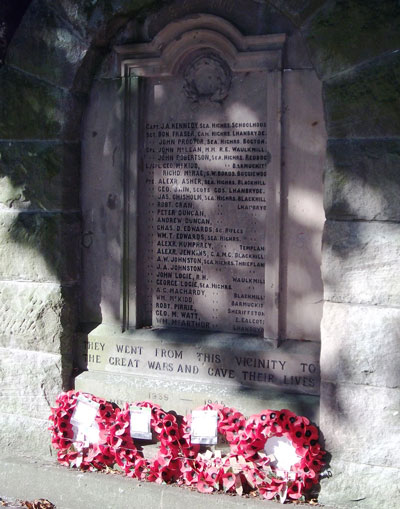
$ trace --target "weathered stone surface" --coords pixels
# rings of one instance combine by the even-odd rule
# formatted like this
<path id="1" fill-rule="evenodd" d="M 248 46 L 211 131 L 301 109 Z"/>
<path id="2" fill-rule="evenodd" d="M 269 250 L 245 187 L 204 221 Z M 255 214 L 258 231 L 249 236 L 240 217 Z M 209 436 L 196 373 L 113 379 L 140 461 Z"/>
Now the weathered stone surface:
<path id="1" fill-rule="evenodd" d="M 103 372 L 88 371 L 79 375 L 75 381 L 75 388 L 81 391 L 88 392 L 115 402 L 120 406 L 127 402 L 150 400 L 160 405 L 166 410 L 174 410 L 182 415 L 186 415 L 194 409 L 208 403 L 219 403 L 237 408 L 245 415 L 249 416 L 268 408 L 275 409 L 288 408 L 301 415 L 305 415 L 315 422 L 319 421 L 319 398 L 315 396 L 289 394 L 282 391 L 271 389 L 264 391 L 238 387 L 234 388 L 218 383 L 208 383 L 176 380 L 172 377 L 159 379 L 141 376 Z"/>
<path id="2" fill-rule="evenodd" d="M 273 5 L 284 14 L 288 16 L 298 26 L 300 25 L 318 9 L 323 5 L 326 0 L 270 0 L 270 3 Z"/>
<path id="3" fill-rule="evenodd" d="M 286 315 L 286 320 L 281 320 L 282 328 L 286 329 L 286 337 L 320 341 L 320 324 L 322 313 L 323 288 L 321 276 L 321 239 L 325 216 L 323 205 L 323 180 L 322 169 L 324 164 L 326 148 L 326 137 L 321 96 L 321 84 L 313 70 L 284 71 L 283 80 L 284 97 L 283 136 L 283 157 L 285 164 L 282 174 L 282 192 L 286 197 L 283 203 L 281 245 L 280 256 L 281 286 L 279 299 L 281 316 Z"/>
<path id="4" fill-rule="evenodd" d="M 325 209 L 328 219 L 359 219 L 400 221 L 400 204 L 398 198 L 400 194 L 400 141 L 392 139 L 380 140 L 331 140 L 328 144 L 328 159 L 325 171 Z"/>
<path id="5" fill-rule="evenodd" d="M 60 0 L 56 2 L 49 0 L 44 1 L 63 18 L 70 23 L 81 37 L 90 40 L 95 46 L 107 46 L 109 41 L 126 22 L 139 11 L 145 8 L 157 4 L 157 0 L 116 0 L 111 2 L 107 0 L 91 1 L 93 0 L 83 0 L 79 2 L 72 0 Z"/>
<path id="6" fill-rule="evenodd" d="M 68 287 L 64 289 L 55 283 L 4 282 L 0 283 L 0 346 L 17 349 L 40 351 L 57 354 L 61 353 L 67 357 L 71 357 L 72 351 L 72 339 L 77 319 L 76 289 Z"/>
<path id="7" fill-rule="evenodd" d="M 364 222 L 326 221 L 323 242 L 322 275 L 324 282 L 324 292 L 325 300 L 340 302 L 396 306 L 400 305 L 400 281 L 398 277 L 400 266 L 400 225 L 391 223 Z"/>
<path id="8" fill-rule="evenodd" d="M 80 2 L 76 2 L 73 0 L 59 0 L 58 2 L 54 2 L 51 0 L 44 0 L 43 4 L 47 4 L 48 10 L 53 10 L 63 19 L 67 21 L 73 27 L 75 31 L 82 39 L 86 39 L 88 36 L 88 23 L 90 16 L 97 4 L 101 4 L 105 2 L 94 2 L 91 0 L 81 0 Z"/>
<path id="9" fill-rule="evenodd" d="M 163 28 L 172 21 L 195 14 L 212 14 L 223 18 L 229 21 L 245 35 L 255 35 L 269 33 L 291 33 L 294 28 L 293 23 L 269 2 L 262 0 L 248 1 L 250 0 L 235 0 L 234 4 L 229 0 L 209 1 L 211 0 L 190 0 L 190 2 L 184 2 L 178 0 L 161 6 L 158 3 L 159 10 L 153 9 L 153 13 L 148 16 L 143 27 L 136 27 L 142 32 L 142 36 L 147 40 L 151 39 Z M 253 22 L 257 18 L 257 23 Z"/>
<path id="10" fill-rule="evenodd" d="M 79 268 L 79 252 L 80 224 L 76 214 L 56 214 L 2 211 L 0 215 L 0 279 L 15 279 L 39 281 L 53 281 L 72 282 L 76 281 Z"/>
<path id="11" fill-rule="evenodd" d="M 7 348 L 0 348 L 0 370 L 2 383 L 0 390 L 0 407 L 8 413 L 40 419 L 46 419 L 50 413 L 50 408 L 54 403 L 56 396 L 62 389 L 62 368 L 60 355 Z"/>
<path id="12" fill-rule="evenodd" d="M 324 95 L 328 135 L 333 138 L 352 137 L 372 137 L 397 136 L 400 132 L 400 117 L 398 113 L 400 106 L 400 53 L 394 52 L 389 55 L 351 71 L 343 73 L 339 76 L 331 79 L 324 84 Z"/>
<path id="13" fill-rule="evenodd" d="M 321 350 L 321 370 L 324 381 L 342 383 L 351 383 L 395 388 L 400 386 L 400 351 L 399 347 L 400 337 L 400 309 L 394 308 L 338 304 L 325 302 L 321 327 L 321 333 L 324 339 Z"/>
<path id="14" fill-rule="evenodd" d="M 321 383 L 321 406 L 320 427 L 325 439 L 325 448 L 336 460 L 353 462 L 363 464 L 378 465 L 390 467 L 398 467 L 398 452 L 400 445 L 400 390 L 349 384 L 336 384 L 325 382 Z"/>
<path id="15" fill-rule="evenodd" d="M 321 491 L 318 501 L 325 506 L 329 504 L 336 508 L 373 509 L 394 508 L 397 504 L 400 494 L 400 486 L 398 481 L 400 476 L 400 472 L 399 468 L 392 468 L 348 462 L 344 462 L 334 458 L 331 462 L 331 469 L 333 476 L 322 481 L 321 484 Z M 347 445 L 351 448 L 351 443 Z"/>
<path id="16" fill-rule="evenodd" d="M 284 341 L 277 347 L 275 342 L 244 334 L 178 329 L 142 329 L 120 332 L 120 328 L 101 325 L 92 330 L 80 346 L 80 368 L 85 369 L 131 375 L 148 376 L 163 382 L 171 378 L 182 383 L 221 384 L 237 391 L 245 391 L 249 388 L 268 392 L 276 389 L 280 391 L 313 395 L 319 395 L 319 361 L 320 347 L 319 343 L 290 340 Z"/>
<path id="17" fill-rule="evenodd" d="M 339 2 L 320 2 L 326 5 L 317 13 L 303 29 L 307 40 L 313 61 L 319 74 L 326 77 L 384 53 L 399 48 L 400 42 L 400 32 L 398 28 L 400 23 L 400 6 L 396 0 L 377 1 L 373 0 L 350 0 Z"/>
<path id="18" fill-rule="evenodd" d="M 13 415 L 5 413 L 0 413 L 0 426 L 1 430 L 0 437 L 0 447 L 3 454 L 8 454 L 13 457 L 22 456 L 28 456 L 43 459 L 49 459 L 55 456 L 57 452 L 50 446 L 50 434 L 48 430 L 49 424 L 48 418 L 38 419 L 18 414 Z M 7 485 L 2 483 L 2 492 Z M 3 407 L 4 412 L 8 409 Z M 48 415 L 51 415 L 49 410 Z"/>
<path id="19" fill-rule="evenodd" d="M 292 33 L 288 35 L 286 42 L 286 48 L 283 55 L 283 63 L 284 69 L 294 70 L 305 69 L 311 70 L 313 67 L 311 62 L 306 44 L 300 30 L 297 30 Z"/>
<path id="20" fill-rule="evenodd" d="M 77 210 L 79 206 L 79 194 L 77 190 L 79 183 L 79 171 L 80 145 L 76 143 L 63 144 L 47 142 L 0 142 L 0 209 L 3 207 L 21 209 L 36 209 L 49 210 L 72 209 Z"/>
<path id="21" fill-rule="evenodd" d="M 0 138 L 16 140 L 25 139 L 52 139 L 61 136 L 65 139 L 74 140 L 79 140 L 79 121 L 81 114 L 81 103 L 73 96 L 61 89 L 51 86 L 45 82 L 4 65 L 0 70 L 0 88 L 2 92 L 0 98 Z"/>
<path id="22" fill-rule="evenodd" d="M 84 322 L 120 323 L 120 291 L 122 250 L 121 233 L 121 212 L 123 205 L 121 178 L 124 154 L 123 143 L 123 105 L 121 104 L 122 86 L 121 79 L 96 80 L 93 85 L 83 124 L 81 190 L 81 197 L 83 221 L 82 254 L 82 302 L 81 315 Z"/>
<path id="23" fill-rule="evenodd" d="M 32 3 L 16 32 L 8 49 L 7 56 L 7 62 L 23 70 L 57 85 L 67 88 L 71 88 L 75 74 L 85 55 L 89 43 L 84 41 L 76 35 L 69 25 L 60 18 L 53 9 L 49 8 L 43 0 L 38 0 Z"/>

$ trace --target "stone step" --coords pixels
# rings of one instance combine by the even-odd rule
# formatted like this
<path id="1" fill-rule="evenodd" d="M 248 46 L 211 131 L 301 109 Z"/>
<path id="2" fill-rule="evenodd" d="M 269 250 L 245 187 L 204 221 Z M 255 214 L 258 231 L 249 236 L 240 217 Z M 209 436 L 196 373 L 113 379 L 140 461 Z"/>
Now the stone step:
<path id="1" fill-rule="evenodd" d="M 47 462 L 34 460 L 27 458 L 3 458 L 0 465 L 0 486 L 5 498 L 8 497 L 21 500 L 32 500 L 42 498 L 49 500 L 59 509 L 124 509 L 136 507 L 146 509 L 186 509 L 190 507 L 194 509 L 209 509 L 210 504 L 216 509 L 237 509 L 245 507 L 249 509 L 276 509 L 283 506 L 278 503 L 265 500 L 220 494 L 204 494 L 174 485 L 160 485 L 131 479 L 118 475 L 93 472 L 85 472 L 60 466 L 54 462 Z"/>

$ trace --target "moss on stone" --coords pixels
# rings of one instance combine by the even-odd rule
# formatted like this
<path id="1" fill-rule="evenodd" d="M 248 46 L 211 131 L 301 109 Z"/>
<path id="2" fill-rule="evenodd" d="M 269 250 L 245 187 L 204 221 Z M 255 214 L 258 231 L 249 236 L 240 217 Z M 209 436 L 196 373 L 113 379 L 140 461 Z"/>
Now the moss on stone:
<path id="1" fill-rule="evenodd" d="M 379 60 L 330 80 L 324 84 L 324 95 L 327 117 L 327 128 L 329 136 L 334 137 L 395 136 L 400 135 L 400 117 L 398 113 L 400 109 L 400 52 L 386 56 Z"/>
<path id="2" fill-rule="evenodd" d="M 58 13 L 63 19 L 68 21 L 79 33 L 83 38 L 94 41 L 99 31 L 103 31 L 109 23 L 112 23 L 112 18 L 122 16 L 131 15 L 146 7 L 165 3 L 161 0 L 81 0 L 78 2 L 75 0 L 57 0 L 57 3 L 52 0 L 42 0 Z"/>
<path id="3" fill-rule="evenodd" d="M 289 17 L 298 27 L 311 15 L 327 1 L 325 0 L 270 0 L 269 3 L 275 7 L 281 12 L 285 15 Z"/>
<path id="4" fill-rule="evenodd" d="M 79 144 L 64 144 L 48 142 L 0 142 L 0 204 L 15 208 L 50 210 L 68 208 L 78 208 L 79 164 L 80 148 Z"/>
<path id="5" fill-rule="evenodd" d="M 65 116 L 66 100 L 66 93 L 29 76 L 5 66 L 0 71 L 0 139 L 45 139 L 57 137 L 62 133 Z"/>
<path id="6" fill-rule="evenodd" d="M 10 278 L 16 277 L 34 281 L 45 281 L 54 280 L 64 282 L 76 281 L 79 268 L 79 253 L 80 223 L 77 214 L 59 213 L 43 213 L 21 212 L 17 214 L 5 214 L 0 212 L 0 275 Z"/>
<path id="7" fill-rule="evenodd" d="M 396 0 L 339 0 L 328 4 L 315 15 L 304 29 L 304 34 L 310 49 L 317 70 L 321 76 L 329 76 L 388 51 L 400 48 L 400 3 Z"/>
<path id="8" fill-rule="evenodd" d="M 331 140 L 328 144 L 328 155 L 325 176 L 325 207 L 327 218 L 332 219 L 384 220 L 395 221 L 400 221 L 400 203 L 398 199 L 400 192 L 400 141 L 395 139 L 365 139 L 361 140 Z"/>
<path id="9" fill-rule="evenodd" d="M 76 70 L 80 65 L 90 43 L 84 41 L 76 35 L 71 26 L 67 23 L 43 2 L 43 0 L 39 0 L 32 3 L 12 40 L 7 53 L 7 62 L 19 68 L 59 86 L 70 88 L 73 82 Z"/>

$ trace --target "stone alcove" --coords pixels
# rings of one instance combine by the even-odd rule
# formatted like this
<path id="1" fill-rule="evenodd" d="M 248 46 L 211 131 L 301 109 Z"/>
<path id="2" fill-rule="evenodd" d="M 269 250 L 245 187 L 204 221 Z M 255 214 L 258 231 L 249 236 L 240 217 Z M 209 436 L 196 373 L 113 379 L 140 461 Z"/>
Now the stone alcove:
<path id="1" fill-rule="evenodd" d="M 381 429 L 397 429 L 398 373 L 398 238 L 398 187 L 397 164 L 399 151 L 398 90 L 399 5 L 391 0 L 378 7 L 374 2 L 252 2 L 261 26 L 272 26 L 275 19 L 278 32 L 291 33 L 287 44 L 297 47 L 296 41 L 303 36 L 313 64 L 321 80 L 328 137 L 328 162 L 325 175 L 325 208 L 327 219 L 323 241 L 324 316 L 322 324 L 322 384 L 320 425 L 324 431 L 327 447 L 333 453 L 333 477 L 322 489 L 323 500 L 337 503 L 362 498 L 365 507 L 379 506 L 382 497 L 395 496 L 398 473 L 393 435 L 388 433 L 371 447 L 370 435 L 382 436 Z M 142 20 L 146 17 L 134 2 L 53 2 L 33 0 L 8 50 L 7 60 L 0 72 L 1 96 L 2 260 L 2 370 L 4 374 L 1 418 L 4 444 L 14 450 L 43 457 L 47 452 L 46 420 L 49 402 L 64 384 L 69 387 L 77 310 L 80 267 L 76 262 L 81 238 L 77 191 L 79 187 L 80 117 L 93 76 L 117 31 L 128 23 L 127 37 L 132 43 Z M 226 8 L 231 21 L 246 34 L 254 17 L 246 2 L 213 2 L 168 3 L 148 2 L 155 15 L 145 26 L 147 42 L 170 20 L 193 11 L 221 15 Z M 15 362 L 26 367 L 15 372 Z M 21 430 L 28 430 L 29 440 Z"/>
<path id="2" fill-rule="evenodd" d="M 319 81 L 311 68 L 298 62 L 298 69 L 288 69 L 281 62 L 296 59 L 284 49 L 286 34 L 244 36 L 232 24 L 216 15 L 185 16 L 166 25 L 149 43 L 118 45 L 95 82 L 84 124 L 82 175 L 82 203 L 84 236 L 91 239 L 83 250 L 82 321 L 100 323 L 83 343 L 83 359 L 90 370 L 77 378 L 76 387 L 121 401 L 131 393 L 137 399 L 149 397 L 149 387 L 156 382 L 165 386 L 159 397 L 184 414 L 192 407 L 210 400 L 233 404 L 239 400 L 248 414 L 266 406 L 291 406 L 318 420 L 320 318 L 322 310 L 322 283 L 320 273 L 320 247 L 324 216 L 322 204 L 322 170 L 325 151 L 325 134 Z M 199 260 L 188 270 L 174 266 L 166 251 L 185 256 L 181 240 L 193 237 L 178 231 L 178 225 L 165 235 L 165 215 L 171 217 L 191 197 L 194 212 L 204 218 L 209 233 L 198 235 Z M 192 172 L 177 170 L 176 191 L 152 182 L 167 182 L 165 167 L 181 168 L 181 147 L 176 148 L 174 156 L 162 156 L 163 163 L 156 166 L 154 153 L 164 149 L 164 145 L 147 137 L 167 135 L 176 143 L 192 141 L 203 162 L 195 163 L 197 180 L 208 200 L 188 188 L 186 197 L 178 188 Z M 197 65 L 201 57 L 209 67 L 210 54 L 223 76 L 229 75 L 229 86 L 218 100 L 198 99 L 188 93 L 188 66 Z M 250 165 L 265 178 L 251 181 L 238 196 L 241 185 L 233 168 L 251 167 L 237 162 L 253 157 L 253 142 L 262 142 L 265 162 Z M 189 320 L 170 291 L 191 293 Z M 234 140 L 233 148 L 247 151 L 245 156 L 237 155 L 225 141 L 226 137 Z M 185 217 L 186 232 L 194 233 L 197 224 Z M 233 238 L 214 236 L 214 232 L 242 232 Z M 196 134 L 182 134 L 185 125 L 196 125 Z M 157 249 L 168 234 L 170 250 Z M 220 180 L 211 180 L 211 170 L 220 169 Z M 263 255 L 252 256 L 242 252 L 256 249 Z M 265 131 L 246 130 L 246 126 L 261 126 Z M 261 304 L 255 320 L 254 298 Z M 121 374 L 129 375 L 117 386 L 113 373 L 122 381 Z M 173 357 L 166 359 L 159 356 L 163 350 Z M 247 263 L 231 261 L 239 255 Z M 223 257 L 224 265 L 210 262 Z M 209 142 L 218 145 L 219 157 Z M 247 200 L 244 191 L 251 193 L 252 201 Z M 226 63 L 225 73 L 218 59 Z M 174 157 L 172 166 L 164 162 Z M 241 304 L 241 315 L 234 314 Z"/>

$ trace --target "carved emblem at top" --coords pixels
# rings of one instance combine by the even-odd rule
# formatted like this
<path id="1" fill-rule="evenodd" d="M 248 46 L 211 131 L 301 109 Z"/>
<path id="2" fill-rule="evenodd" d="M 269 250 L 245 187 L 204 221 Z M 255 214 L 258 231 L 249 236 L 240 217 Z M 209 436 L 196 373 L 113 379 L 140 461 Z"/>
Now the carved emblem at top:
<path id="1" fill-rule="evenodd" d="M 194 59 L 187 67 L 184 73 L 184 91 L 187 97 L 194 102 L 198 102 L 201 100 L 209 100 L 213 102 L 221 102 L 228 96 L 232 78 L 229 66 L 220 58 L 214 54 L 202 55 Z"/>

